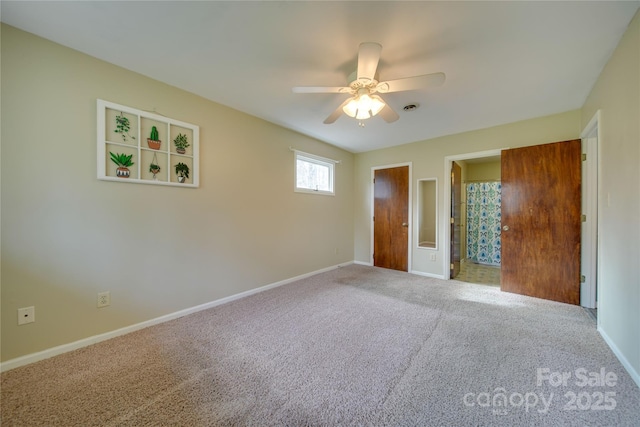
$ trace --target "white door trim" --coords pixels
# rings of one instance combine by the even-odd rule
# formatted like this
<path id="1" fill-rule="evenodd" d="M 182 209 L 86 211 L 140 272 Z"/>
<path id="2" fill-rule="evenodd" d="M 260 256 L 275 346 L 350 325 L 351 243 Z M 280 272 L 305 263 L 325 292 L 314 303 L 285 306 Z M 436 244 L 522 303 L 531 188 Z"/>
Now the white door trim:
<path id="1" fill-rule="evenodd" d="M 600 110 L 598 110 L 581 133 L 582 143 L 582 153 L 586 155 L 586 160 L 582 162 L 583 171 L 582 190 L 582 212 L 586 217 L 586 222 L 582 223 L 581 248 L 581 275 L 585 277 L 585 281 L 581 285 L 580 303 L 582 307 L 596 308 L 597 302 L 598 288 L 600 281 L 598 277 L 598 244 L 597 235 L 599 224 L 599 207 L 600 193 L 598 175 L 599 167 L 600 127 Z"/>

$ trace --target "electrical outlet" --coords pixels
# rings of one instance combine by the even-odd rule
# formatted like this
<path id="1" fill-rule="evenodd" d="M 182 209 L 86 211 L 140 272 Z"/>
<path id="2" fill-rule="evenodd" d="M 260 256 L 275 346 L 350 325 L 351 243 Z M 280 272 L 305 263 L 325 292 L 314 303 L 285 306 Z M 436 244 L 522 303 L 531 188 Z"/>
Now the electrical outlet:
<path id="1" fill-rule="evenodd" d="M 18 309 L 18 325 L 22 325 L 30 323 L 35 322 L 35 308 L 36 307 L 32 306 L 30 307 L 22 308 Z"/>
<path id="2" fill-rule="evenodd" d="M 98 308 L 105 307 L 110 305 L 110 293 L 111 292 L 108 291 L 99 293 L 98 292 L 97 305 Z"/>

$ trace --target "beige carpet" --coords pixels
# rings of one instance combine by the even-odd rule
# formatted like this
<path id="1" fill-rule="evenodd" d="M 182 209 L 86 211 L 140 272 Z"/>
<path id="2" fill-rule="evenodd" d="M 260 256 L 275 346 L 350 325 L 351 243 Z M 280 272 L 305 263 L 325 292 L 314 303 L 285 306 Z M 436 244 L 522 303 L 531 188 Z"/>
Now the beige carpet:
<path id="1" fill-rule="evenodd" d="M 595 330 L 595 324 L 581 308 L 502 292 L 496 288 L 453 281 L 449 282 L 354 264 L 73 352 L 3 373 L 1 377 L 1 426 L 237 426 L 430 425 L 609 425 L 640 426 L 640 391 Z M 606 372 L 609 384 L 579 386 L 582 370 L 586 374 Z M 565 372 L 571 374 L 565 384 L 554 383 Z"/>

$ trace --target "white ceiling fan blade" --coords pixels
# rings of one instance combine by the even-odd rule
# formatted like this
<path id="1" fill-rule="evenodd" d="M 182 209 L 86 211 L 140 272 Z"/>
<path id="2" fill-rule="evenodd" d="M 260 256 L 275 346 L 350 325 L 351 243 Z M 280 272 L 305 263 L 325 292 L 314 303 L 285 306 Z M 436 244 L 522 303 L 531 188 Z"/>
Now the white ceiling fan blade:
<path id="1" fill-rule="evenodd" d="M 391 123 L 397 121 L 399 118 L 399 116 L 387 103 L 384 108 L 377 114 L 382 117 L 387 123 Z"/>
<path id="2" fill-rule="evenodd" d="M 364 79 L 369 81 L 374 80 L 379 60 L 382 47 L 380 44 L 371 42 L 360 43 L 358 56 L 357 77 L 358 80 Z"/>
<path id="3" fill-rule="evenodd" d="M 341 115 L 343 112 L 343 107 L 353 98 L 348 98 L 335 110 L 325 119 L 323 123 L 326 124 L 331 124 L 335 122 Z"/>
<path id="4" fill-rule="evenodd" d="M 446 78 L 445 74 L 440 72 L 441 73 L 435 73 L 417 76 L 382 82 L 376 87 L 376 91 L 382 93 L 386 93 L 422 89 L 439 86 L 443 84 Z"/>
<path id="5" fill-rule="evenodd" d="M 293 87 L 291 92 L 298 93 L 349 93 L 352 89 L 348 87 Z"/>

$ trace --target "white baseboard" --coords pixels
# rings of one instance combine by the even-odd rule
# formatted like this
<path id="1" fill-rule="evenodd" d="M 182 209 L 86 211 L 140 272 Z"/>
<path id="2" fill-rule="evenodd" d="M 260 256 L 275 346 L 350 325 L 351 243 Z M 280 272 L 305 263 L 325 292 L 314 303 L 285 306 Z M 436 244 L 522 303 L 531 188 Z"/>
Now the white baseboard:
<path id="1" fill-rule="evenodd" d="M 430 273 L 413 270 L 409 273 L 416 275 L 427 277 L 435 278 L 439 279 L 446 280 L 444 276 L 444 275 Z"/>
<path id="2" fill-rule="evenodd" d="M 640 386 L 640 374 L 637 372 L 611 339 L 602 328 L 598 325 L 597 329 L 600 334 L 616 356 L 623 366 L 627 371 L 630 375 L 639 388 Z"/>
<path id="3" fill-rule="evenodd" d="M 413 270 L 408 273 L 413 274 L 428 277 L 446 280 L 444 276 L 436 274 Z M 369 262 L 355 261 L 353 261 L 353 264 L 369 266 L 373 266 L 373 263 Z"/>
<path id="4" fill-rule="evenodd" d="M 220 305 L 290 283 L 325 272 L 349 265 L 353 264 L 353 262 L 347 262 L 318 270 L 246 291 L 203 304 L 152 319 L 105 333 L 86 338 L 70 343 L 54 347 L 38 352 L 16 358 L 0 363 L 0 372 L 4 372 L 18 367 L 23 366 L 84 347 L 136 331 L 151 326 L 172 320 Z"/>

